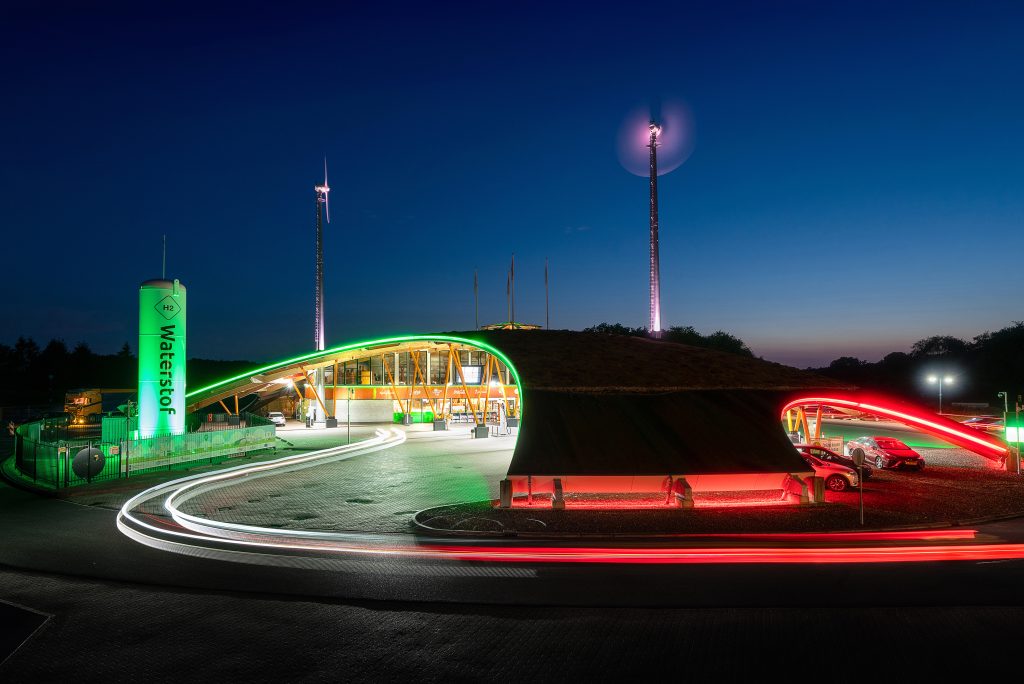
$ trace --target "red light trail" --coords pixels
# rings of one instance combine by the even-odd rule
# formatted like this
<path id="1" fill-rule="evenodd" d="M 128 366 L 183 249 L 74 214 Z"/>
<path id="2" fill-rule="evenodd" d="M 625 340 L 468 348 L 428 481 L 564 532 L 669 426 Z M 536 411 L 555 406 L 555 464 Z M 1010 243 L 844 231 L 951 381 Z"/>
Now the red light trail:
<path id="1" fill-rule="evenodd" d="M 965 428 L 955 421 L 927 412 L 915 407 L 878 398 L 862 402 L 858 397 L 848 396 L 817 396 L 801 397 L 788 402 L 780 412 L 783 416 L 790 410 L 798 406 L 811 404 L 854 409 L 889 418 L 936 436 L 990 459 L 1000 461 L 1008 455 L 1008 448 L 994 438 L 969 428 Z"/>

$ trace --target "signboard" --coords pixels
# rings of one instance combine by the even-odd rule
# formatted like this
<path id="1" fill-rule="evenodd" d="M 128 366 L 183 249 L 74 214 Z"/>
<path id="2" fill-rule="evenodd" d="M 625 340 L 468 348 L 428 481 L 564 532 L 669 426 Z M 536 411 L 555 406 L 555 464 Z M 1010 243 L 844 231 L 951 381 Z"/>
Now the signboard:
<path id="1" fill-rule="evenodd" d="M 139 434 L 141 438 L 185 433 L 186 355 L 186 288 L 177 280 L 150 280 L 141 284 L 139 292 L 139 348 L 138 399 Z"/>
<path id="2" fill-rule="evenodd" d="M 1005 438 L 1008 443 L 1020 443 L 1024 442 L 1024 426 L 1015 426 L 1007 425 L 1005 429 Z"/>
<path id="3" fill-rule="evenodd" d="M 482 382 L 483 376 L 483 365 L 464 365 L 462 368 L 464 381 L 466 385 L 478 385 Z M 457 371 L 453 371 L 453 378 L 456 382 L 459 378 L 459 375 Z"/>

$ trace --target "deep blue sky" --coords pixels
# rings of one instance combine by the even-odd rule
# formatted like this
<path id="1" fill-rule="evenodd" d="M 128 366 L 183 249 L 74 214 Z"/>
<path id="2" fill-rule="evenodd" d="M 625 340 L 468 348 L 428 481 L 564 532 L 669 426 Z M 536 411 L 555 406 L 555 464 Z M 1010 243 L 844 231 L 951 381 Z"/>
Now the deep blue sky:
<path id="1" fill-rule="evenodd" d="M 462 3 L 444 10 L 431 3 L 351 3 L 348 7 L 256 10 L 244 5 L 182 9 L 181 4 L 23 3 L 0 14 L 4 91 L 0 212 L 5 250 L 0 282 L 6 313 L 0 342 L 10 343 L 20 334 L 85 342 L 109 352 L 135 337 L 137 282 L 160 275 L 160 234 L 168 233 L 168 272 L 189 286 L 190 355 L 267 360 L 312 346 L 313 190 L 325 152 L 329 159 L 333 221 L 326 235 L 327 339 L 332 344 L 372 334 L 472 328 L 472 273 L 480 269 L 482 321 L 505 318 L 505 269 L 516 252 L 518 319 L 543 323 L 543 259 L 551 257 L 552 327 L 581 328 L 604 320 L 644 326 L 647 312 L 647 185 L 620 167 L 614 146 L 620 123 L 633 107 L 660 98 L 682 98 L 692 107 L 697 143 L 688 163 L 660 180 L 664 324 L 733 332 L 764 357 L 803 366 L 850 354 L 872 360 L 934 333 L 969 337 L 1020 319 L 1024 258 L 1024 3 L 918 3 L 653 3 L 582 4 Z"/>

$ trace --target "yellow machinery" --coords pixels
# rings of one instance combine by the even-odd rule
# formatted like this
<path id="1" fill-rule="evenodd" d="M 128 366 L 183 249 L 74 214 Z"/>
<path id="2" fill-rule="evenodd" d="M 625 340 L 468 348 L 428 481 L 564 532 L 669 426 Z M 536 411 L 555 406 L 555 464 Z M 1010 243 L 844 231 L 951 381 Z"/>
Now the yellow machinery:
<path id="1" fill-rule="evenodd" d="M 133 394 L 136 390 L 128 389 L 97 388 L 99 389 L 78 389 L 68 391 L 65 396 L 64 412 L 70 415 L 69 424 L 74 425 L 82 425 L 99 422 L 99 418 L 103 412 L 103 393 Z"/>

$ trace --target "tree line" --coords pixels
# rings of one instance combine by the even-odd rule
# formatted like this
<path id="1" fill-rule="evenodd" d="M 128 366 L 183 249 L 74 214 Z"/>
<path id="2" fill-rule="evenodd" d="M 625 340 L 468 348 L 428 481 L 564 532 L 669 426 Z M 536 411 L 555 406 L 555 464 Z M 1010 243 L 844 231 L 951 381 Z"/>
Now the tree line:
<path id="1" fill-rule="evenodd" d="M 843 356 L 820 368 L 808 367 L 806 370 L 854 384 L 866 390 L 874 390 L 916 401 L 931 402 L 937 400 L 937 385 L 928 383 L 927 378 L 932 375 L 953 378 L 952 382 L 943 386 L 944 402 L 989 403 L 993 408 L 1002 406 L 1002 400 L 997 397 L 998 392 L 1008 392 L 1011 412 L 1016 397 L 1024 393 L 1024 322 L 1018 321 L 995 332 L 985 332 L 968 340 L 946 335 L 936 335 L 915 342 L 909 352 L 893 352 L 874 363 L 850 356 Z M 661 334 L 663 340 L 753 357 L 753 353 L 740 338 L 720 330 L 705 336 L 690 326 L 673 326 Z M 602 323 L 585 329 L 584 332 L 641 337 L 649 336 L 647 328 L 626 326 L 616 323 Z"/>
<path id="2" fill-rule="evenodd" d="M 742 340 L 735 336 L 720 330 L 707 335 L 700 334 L 691 326 L 674 326 L 662 331 L 661 339 L 665 341 L 712 349 L 749 357 L 754 357 L 753 353 Z M 648 328 L 640 327 L 633 328 L 616 323 L 601 323 L 584 329 L 583 332 L 592 333 L 641 337 L 649 337 Z"/>
<path id="3" fill-rule="evenodd" d="M 63 340 L 53 339 L 42 349 L 32 338 L 19 337 L 14 345 L 0 344 L 0 406 L 52 406 L 63 405 L 65 391 L 81 388 L 136 388 L 138 375 L 138 360 L 130 345 L 126 342 L 116 354 L 97 354 L 83 341 L 70 350 Z M 187 369 L 187 383 L 192 386 L 199 386 L 242 371 L 255 365 L 248 361 L 221 361 L 202 359 L 189 359 Z"/>
<path id="4" fill-rule="evenodd" d="M 1002 408 L 1002 400 L 997 397 L 998 392 L 1009 392 L 1011 412 L 1015 398 L 1024 392 L 1024 322 L 1018 321 L 995 332 L 986 332 L 967 340 L 945 335 L 932 336 L 915 342 L 909 352 L 894 352 L 873 363 L 847 356 L 837 358 L 826 367 L 807 369 L 824 375 L 850 382 L 866 389 L 875 389 L 908 398 L 934 400 L 937 396 L 937 385 L 926 382 L 929 376 L 952 377 L 952 382 L 943 386 L 943 402 L 987 402 L 993 407 Z"/>
<path id="5" fill-rule="evenodd" d="M 850 356 L 840 357 L 824 367 L 806 369 L 865 388 L 916 400 L 933 400 L 938 388 L 926 382 L 928 375 L 952 376 L 953 382 L 943 387 L 944 401 L 986 402 L 995 408 L 1000 402 L 997 392 L 1009 392 L 1012 411 L 1014 398 L 1024 393 L 1024 322 L 1018 321 L 995 332 L 986 332 L 967 340 L 945 335 L 932 336 L 915 342 L 909 352 L 893 352 L 874 363 Z M 14 345 L 0 344 L 0 405 L 13 406 L 62 404 L 65 391 L 77 388 L 104 387 L 133 388 L 137 383 L 137 358 L 128 342 L 115 354 L 96 354 L 83 342 L 70 349 L 63 340 L 53 339 L 42 349 L 32 338 L 19 337 Z M 662 332 L 662 340 L 753 357 L 753 352 L 740 338 L 720 330 L 707 335 L 699 333 L 691 326 L 674 326 Z M 187 383 L 198 386 L 253 367 L 254 362 L 189 359 Z M 601 323 L 584 329 L 587 333 L 648 337 L 647 328 Z"/>

